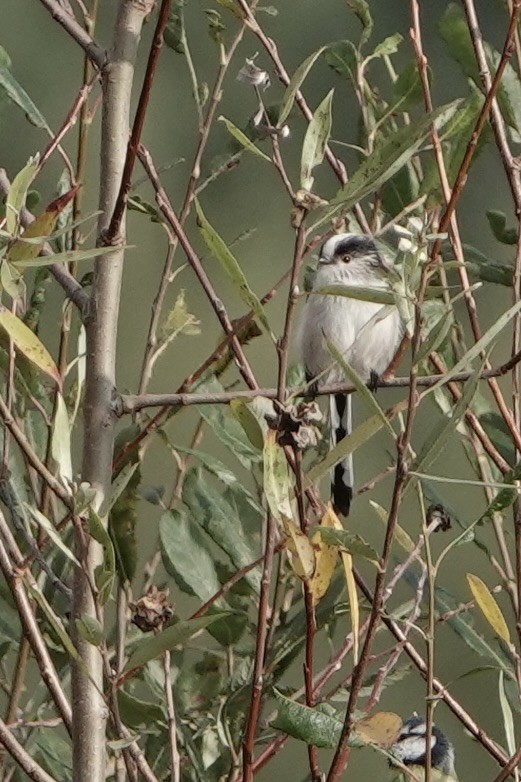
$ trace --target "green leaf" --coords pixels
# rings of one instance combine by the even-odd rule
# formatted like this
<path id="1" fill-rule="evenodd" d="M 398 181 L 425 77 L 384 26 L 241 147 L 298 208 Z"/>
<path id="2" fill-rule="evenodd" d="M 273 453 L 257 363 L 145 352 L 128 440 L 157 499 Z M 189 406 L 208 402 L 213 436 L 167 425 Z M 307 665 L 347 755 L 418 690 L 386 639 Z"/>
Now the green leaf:
<path id="1" fill-rule="evenodd" d="M 276 443 L 276 431 L 270 430 L 266 433 L 263 456 L 264 470 L 264 494 L 269 507 L 274 517 L 282 526 L 286 520 L 293 519 L 293 513 L 291 501 L 292 492 L 288 464 L 282 447 Z"/>
<path id="2" fill-rule="evenodd" d="M 25 268 L 35 268 L 62 263 L 76 263 L 81 261 L 104 256 L 114 252 L 114 247 L 94 247 L 94 248 L 83 250 L 69 251 L 57 253 L 49 256 L 40 256 L 36 258 L 27 258 L 19 257 L 16 261 L 12 261 L 13 265 Z M 129 245 L 125 249 L 131 249 Z"/>
<path id="3" fill-rule="evenodd" d="M 277 715 L 271 726 L 291 736 L 313 746 L 325 748 L 335 748 L 342 732 L 343 723 L 339 718 L 331 716 L 318 708 L 311 708 L 286 697 L 276 690 L 274 692 L 278 706 Z"/>
<path id="4" fill-rule="evenodd" d="M 394 440 L 396 439 L 394 431 L 387 417 L 377 401 L 375 395 L 367 386 L 367 385 L 350 365 L 345 358 L 329 340 L 326 340 L 327 347 L 335 361 L 338 363 L 346 377 L 353 385 L 373 414 L 377 414 L 381 419 L 385 428 Z"/>
<path id="5" fill-rule="evenodd" d="M 274 339 L 263 306 L 258 298 L 251 289 L 244 274 L 237 261 L 221 237 L 213 228 L 207 220 L 197 199 L 196 200 L 197 222 L 204 241 L 210 251 L 219 262 L 233 284 L 237 289 L 241 298 L 260 320 L 268 334 Z"/>
<path id="6" fill-rule="evenodd" d="M 331 90 L 317 108 L 307 128 L 303 144 L 301 160 L 301 188 L 311 191 L 314 180 L 312 174 L 313 169 L 322 163 L 331 132 L 332 116 L 332 106 L 333 90 Z"/>
<path id="7" fill-rule="evenodd" d="M 20 353 L 45 374 L 53 379 L 60 388 L 61 386 L 61 376 L 51 356 L 45 347 L 35 334 L 24 324 L 22 320 L 8 310 L 2 309 L 0 312 L 0 329 L 4 331 L 13 342 L 16 348 Z"/>
<path id="8" fill-rule="evenodd" d="M 249 530 L 226 499 L 217 491 L 211 483 L 205 480 L 200 470 L 190 470 L 187 475 L 183 487 L 183 500 L 188 507 L 196 522 L 201 525 L 214 541 L 229 557 L 237 569 L 250 565 L 259 557 L 258 543 L 254 537 L 258 530 Z M 244 576 L 257 593 L 260 588 L 260 572 L 258 567 Z"/>
<path id="9" fill-rule="evenodd" d="M 441 454 L 445 447 L 450 436 L 453 434 L 461 420 L 464 416 L 477 390 L 479 383 L 479 371 L 467 381 L 461 397 L 451 411 L 451 415 L 444 415 L 429 433 L 415 461 L 411 470 L 415 472 L 420 472 L 424 470 Z"/>
<path id="10" fill-rule="evenodd" d="M 73 474 L 71 452 L 71 431 L 68 411 L 62 395 L 58 392 L 56 396 L 56 404 L 54 425 L 51 436 L 51 451 L 53 459 L 58 467 L 60 477 L 66 486 L 73 480 Z"/>
<path id="11" fill-rule="evenodd" d="M 311 291 L 309 295 L 319 295 L 338 296 L 385 305 L 394 305 L 395 299 L 391 291 L 387 289 L 375 288 L 368 288 L 359 286 L 339 285 L 330 285 Z"/>
<path id="12" fill-rule="evenodd" d="M 159 533 L 162 557 L 164 566 L 184 591 L 199 597 L 201 601 L 205 602 L 215 595 L 221 587 L 214 562 L 214 558 L 209 551 L 209 542 L 193 520 L 178 510 L 170 510 L 162 515 L 159 524 Z"/>
<path id="13" fill-rule="evenodd" d="M 20 212 L 25 203 L 27 192 L 36 174 L 38 167 L 39 160 L 37 156 L 29 159 L 27 164 L 15 177 L 12 182 L 7 195 L 5 205 L 6 229 L 11 236 L 16 236 L 18 229 Z M 2 68 L 0 66 L 0 85 Z"/>
<path id="14" fill-rule="evenodd" d="M 241 463 L 246 469 L 250 470 L 253 462 L 260 462 L 260 454 L 251 444 L 243 429 L 227 408 L 221 405 L 201 405 L 198 409 L 199 413 L 220 440 Z M 222 385 L 214 376 L 197 386 L 198 392 L 221 393 L 224 389 Z"/>
<path id="15" fill-rule="evenodd" d="M 279 127 L 283 126 L 290 113 L 297 93 L 313 65 L 326 47 L 322 46 L 308 57 L 296 70 L 287 87 L 282 100 L 277 125 Z"/>
<path id="16" fill-rule="evenodd" d="M 66 546 L 61 537 L 60 534 L 49 520 L 36 508 L 26 503 L 24 505 L 25 508 L 34 520 L 46 533 L 53 542 L 72 563 L 79 567 L 81 566 L 79 562 L 71 550 Z"/>
<path id="17" fill-rule="evenodd" d="M 374 58 L 389 56 L 397 52 L 400 44 L 403 40 L 403 36 L 399 33 L 389 36 L 376 46 L 372 54 L 367 58 L 366 62 Z"/>
<path id="18" fill-rule="evenodd" d="M 360 557 L 366 560 L 374 561 L 378 561 L 379 557 L 375 549 L 371 546 L 359 535 L 344 529 L 342 530 L 330 527 L 318 526 L 313 528 L 314 531 L 318 532 L 322 540 L 329 545 L 345 550 L 354 557 Z"/>
<path id="19" fill-rule="evenodd" d="M 489 224 L 495 238 L 500 242 L 507 245 L 515 245 L 517 241 L 517 228 L 506 228 L 506 217 L 503 212 L 496 210 L 488 210 L 486 213 Z"/>
<path id="20" fill-rule="evenodd" d="M 189 620 L 181 621 L 167 628 L 154 636 L 144 638 L 138 642 L 124 668 L 124 672 L 133 670 L 160 656 L 166 651 L 171 651 L 177 646 L 186 644 L 193 636 L 217 621 L 226 617 L 226 613 L 222 612 Z"/>
<path id="21" fill-rule="evenodd" d="M 458 108 L 460 101 L 455 101 L 433 111 L 430 115 L 424 116 L 419 120 L 401 128 L 390 135 L 379 139 L 371 154 L 354 173 L 348 183 L 340 189 L 330 203 L 330 208 L 326 210 L 325 216 L 320 219 L 320 223 L 327 221 L 340 208 L 347 210 L 351 208 L 358 202 L 378 189 L 412 158 L 424 142 L 433 127 L 440 130 Z"/>
<path id="22" fill-rule="evenodd" d="M 350 434 L 345 437 L 333 448 L 329 452 L 325 458 L 323 459 L 310 470 L 305 477 L 305 486 L 307 487 L 319 479 L 331 469 L 339 462 L 374 436 L 384 425 L 383 421 L 379 414 L 367 419 L 363 422 Z M 405 401 L 395 406 L 392 410 L 392 414 L 396 414 L 407 407 L 407 403 Z"/>
<path id="23" fill-rule="evenodd" d="M 159 703 L 146 701 L 140 699 L 118 687 L 117 694 L 118 704 L 121 718 L 124 724 L 132 728 L 137 728 L 143 725 L 150 728 L 159 722 L 163 722 L 165 718 L 164 712 Z"/>
<path id="24" fill-rule="evenodd" d="M 24 113 L 29 121 L 37 127 L 49 130 L 46 120 L 32 100 L 19 83 L 14 78 L 8 68 L 4 64 L 0 63 L 0 86 L 5 91 L 7 95 Z"/>
<path id="25" fill-rule="evenodd" d="M 103 547 L 103 564 L 99 565 L 95 568 L 95 582 L 99 592 L 98 600 L 102 606 L 107 602 L 111 595 L 116 573 L 116 564 L 114 548 L 112 541 L 108 532 L 100 518 L 93 508 L 89 506 L 89 534 Z"/>
<path id="26" fill-rule="evenodd" d="M 370 38 L 374 23 L 371 15 L 369 3 L 365 0 L 346 0 L 348 5 L 360 21 L 362 25 L 363 29 L 360 42 L 360 47 Z"/>
<path id="27" fill-rule="evenodd" d="M 513 716 L 508 700 L 504 677 L 504 672 L 500 669 L 499 676 L 499 680 L 498 684 L 499 688 L 499 696 L 507 747 L 509 755 L 513 756 L 516 752 L 517 746 Z"/>
<path id="28" fill-rule="evenodd" d="M 410 110 L 416 106 L 421 100 L 423 96 L 423 90 L 416 62 L 412 61 L 400 73 L 393 86 L 393 96 L 391 102 L 392 110 L 405 112 Z"/>
<path id="29" fill-rule="evenodd" d="M 271 163 L 271 159 L 256 146 L 248 137 L 245 133 L 238 128 L 228 119 L 221 115 L 217 120 L 224 122 L 228 131 L 239 143 L 243 147 L 248 151 L 260 157 L 270 163 Z"/>
<path id="30" fill-rule="evenodd" d="M 103 626 L 101 624 L 96 618 L 88 615 L 85 615 L 75 620 L 77 632 L 82 638 L 92 645 L 98 647 L 103 640 L 104 636 Z"/>
<path id="31" fill-rule="evenodd" d="M 346 40 L 336 42 L 330 45 L 326 48 L 324 56 L 327 63 L 336 73 L 354 83 L 356 79 L 357 66 L 358 62 L 358 53 L 355 47 L 351 41 Z"/>
<path id="32" fill-rule="evenodd" d="M 502 314 L 488 330 L 447 373 L 433 386 L 428 389 L 426 393 L 429 393 L 448 382 L 455 374 L 465 370 L 472 361 L 480 355 L 503 329 L 507 326 L 510 321 L 521 309 L 521 302 L 517 302 L 512 307 Z"/>

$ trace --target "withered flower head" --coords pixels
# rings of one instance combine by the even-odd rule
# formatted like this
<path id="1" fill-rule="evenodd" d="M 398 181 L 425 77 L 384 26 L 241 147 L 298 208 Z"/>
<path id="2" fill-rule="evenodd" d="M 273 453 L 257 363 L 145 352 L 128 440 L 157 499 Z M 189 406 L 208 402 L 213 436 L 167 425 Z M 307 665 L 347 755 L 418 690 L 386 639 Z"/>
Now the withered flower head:
<path id="1" fill-rule="evenodd" d="M 153 584 L 135 603 L 131 603 L 130 606 L 132 613 L 132 622 L 145 632 L 153 630 L 161 629 L 165 623 L 171 619 L 174 613 L 172 604 L 167 601 L 169 593 L 169 589 L 160 590 Z"/>

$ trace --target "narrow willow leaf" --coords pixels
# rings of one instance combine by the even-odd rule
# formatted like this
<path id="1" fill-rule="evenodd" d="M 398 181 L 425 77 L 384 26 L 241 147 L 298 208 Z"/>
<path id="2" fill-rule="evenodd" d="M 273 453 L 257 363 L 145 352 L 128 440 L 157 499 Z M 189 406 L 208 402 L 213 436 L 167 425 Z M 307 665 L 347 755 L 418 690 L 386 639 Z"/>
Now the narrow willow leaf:
<path id="1" fill-rule="evenodd" d="M 4 308 L 0 313 L 0 329 L 6 332 L 14 344 L 17 350 L 22 354 L 33 364 L 44 373 L 53 379 L 60 389 L 62 383 L 60 374 L 52 358 L 45 347 L 35 334 L 25 325 L 21 319 Z"/>
<path id="2" fill-rule="evenodd" d="M 101 605 L 104 605 L 110 598 L 116 575 L 116 561 L 114 547 L 109 534 L 98 514 L 90 506 L 89 511 L 89 529 L 90 535 L 103 547 L 103 563 L 95 568 L 95 582 L 99 592 L 98 598 Z"/>
<path id="3" fill-rule="evenodd" d="M 498 685 L 499 693 L 499 697 L 503 718 L 503 722 L 508 752 L 511 756 L 515 755 L 517 748 L 517 744 L 513 716 L 509 703 L 505 687 L 504 672 L 500 669 Z"/>
<path id="4" fill-rule="evenodd" d="M 282 127 L 289 115 L 293 105 L 297 93 L 313 65 L 326 47 L 322 46 L 308 57 L 296 70 L 287 87 L 282 99 L 277 126 Z"/>
<path id="5" fill-rule="evenodd" d="M 225 612 L 217 613 L 189 620 L 181 621 L 167 628 L 154 636 L 144 638 L 138 642 L 124 668 L 124 672 L 133 670 L 162 655 L 165 651 L 169 651 L 180 645 L 186 644 L 189 639 L 215 622 L 228 616 Z"/>
<path id="6" fill-rule="evenodd" d="M 333 70 L 341 76 L 355 83 L 359 56 L 357 49 L 351 41 L 346 40 L 333 43 L 327 47 L 324 55 L 327 63 Z"/>
<path id="7" fill-rule="evenodd" d="M 521 310 L 521 302 L 517 302 L 512 307 L 502 314 L 480 339 L 476 342 L 458 362 L 452 367 L 448 371 L 437 383 L 429 388 L 425 393 L 430 393 L 441 386 L 446 384 L 455 374 L 465 370 L 472 361 L 480 355 L 508 324 L 513 317 Z"/>
<path id="8" fill-rule="evenodd" d="M 22 110 L 32 124 L 40 128 L 49 130 L 46 120 L 32 100 L 23 88 L 12 75 L 9 69 L 0 63 L 0 87 L 3 88 L 10 99 L 14 103 Z"/>
<path id="9" fill-rule="evenodd" d="M 230 402 L 230 410 L 243 428 L 249 440 L 254 447 L 260 451 L 263 449 L 264 441 L 264 430 L 258 417 L 255 413 L 252 405 L 239 398 Z M 273 408 L 271 405 L 271 411 L 273 414 Z M 266 428 L 266 424 L 264 420 L 264 428 Z"/>
<path id="10" fill-rule="evenodd" d="M 454 432 L 465 414 L 477 390 L 479 383 L 479 371 L 467 381 L 463 394 L 451 411 L 450 415 L 444 415 L 442 419 L 435 425 L 428 435 L 421 450 L 410 469 L 416 472 L 422 472 L 441 454 L 446 445 L 449 438 Z"/>
<path id="11" fill-rule="evenodd" d="M 503 212 L 496 210 L 488 210 L 486 213 L 489 224 L 495 238 L 501 243 L 509 245 L 515 245 L 517 241 L 517 230 L 515 227 L 509 228 L 506 227 L 507 220 L 505 215 Z"/>
<path id="12" fill-rule="evenodd" d="M 316 605 L 325 595 L 329 587 L 338 558 L 338 553 L 335 547 L 328 544 L 322 537 L 322 533 L 323 529 L 330 529 L 334 524 L 334 519 L 331 513 L 331 508 L 329 504 L 320 522 L 320 526 L 311 538 L 311 544 L 315 550 L 316 566 L 313 576 L 310 582 L 310 589 L 314 605 Z"/>
<path id="13" fill-rule="evenodd" d="M 325 748 L 334 748 L 337 744 L 341 734 L 343 724 L 342 720 L 325 713 L 317 708 L 310 708 L 288 698 L 276 690 L 274 692 L 278 707 L 277 715 L 271 724 L 275 728 L 284 732 L 293 737 L 313 746 Z"/>
<path id="14" fill-rule="evenodd" d="M 84 615 L 80 618 L 76 618 L 75 622 L 77 631 L 80 636 L 89 643 L 94 646 L 99 646 L 103 640 L 104 636 L 103 626 L 96 618 L 88 615 Z"/>
<path id="15" fill-rule="evenodd" d="M 420 76 L 419 76 L 417 64 L 414 60 L 406 66 L 400 73 L 393 86 L 393 97 L 391 103 L 392 110 L 405 112 L 410 110 L 416 106 L 422 98 L 423 92 Z"/>
<path id="16" fill-rule="evenodd" d="M 312 468 L 305 477 L 305 486 L 307 487 L 320 478 L 339 462 L 374 436 L 384 425 L 380 415 L 375 415 L 361 423 L 353 432 L 342 439 L 334 448 L 330 450 L 326 457 Z M 392 408 L 387 414 L 390 419 L 407 408 L 408 401 L 404 400 Z"/>
<path id="17" fill-rule="evenodd" d="M 357 557 L 374 562 L 378 562 L 379 557 L 375 549 L 364 540 L 360 535 L 349 530 L 344 529 L 339 519 L 337 524 L 332 524 L 331 527 L 319 527 L 318 532 L 321 539 L 329 545 L 348 552 L 354 557 Z"/>
<path id="18" fill-rule="evenodd" d="M 360 286 L 337 285 L 330 285 L 310 291 L 309 295 L 319 295 L 338 296 L 385 305 L 394 305 L 395 299 L 391 291 L 386 289 L 359 287 Z"/>
<path id="19" fill-rule="evenodd" d="M 415 548 L 415 545 L 412 539 L 408 534 L 398 523 L 395 527 L 394 536 L 395 539 L 404 550 L 409 554 L 413 552 Z M 387 527 L 389 514 L 382 506 L 370 499 L 370 505 L 372 506 L 383 525 Z"/>
<path id="20" fill-rule="evenodd" d="M 347 3 L 362 24 L 363 30 L 360 42 L 360 47 L 370 38 L 374 24 L 370 10 L 370 6 L 367 0 L 347 0 Z"/>
<path id="21" fill-rule="evenodd" d="M 271 163 L 271 159 L 256 146 L 248 137 L 245 133 L 238 128 L 228 119 L 221 115 L 218 119 L 224 123 L 228 131 L 239 143 L 243 147 L 248 151 L 254 154 L 270 163 Z"/>
<path id="22" fill-rule="evenodd" d="M 458 109 L 460 101 L 454 101 L 409 125 L 401 128 L 376 144 L 371 154 L 354 173 L 347 184 L 335 195 L 324 215 L 317 223 L 315 227 L 329 220 L 339 208 L 348 210 L 361 200 L 374 192 L 395 175 L 416 153 L 429 135 L 432 127 L 440 130 Z"/>
<path id="23" fill-rule="evenodd" d="M 264 469 L 264 491 L 267 503 L 274 517 L 281 526 L 285 520 L 294 518 L 291 500 L 292 488 L 287 461 L 282 447 L 277 444 L 275 431 L 269 430 L 265 437 L 263 457 Z"/>
<path id="24" fill-rule="evenodd" d="M 1 289 L 5 290 L 14 302 L 18 298 L 24 300 L 26 296 L 27 288 L 22 276 L 20 272 L 6 260 L 4 259 L 0 261 L 0 283 Z"/>
<path id="25" fill-rule="evenodd" d="M 350 610 L 351 623 L 353 635 L 353 660 L 356 665 L 359 658 L 359 640 L 360 614 L 358 596 L 353 569 L 353 559 L 350 552 L 345 550 L 340 551 L 343 566 Z M 328 510 L 332 522 L 333 530 L 323 529 L 322 532 L 335 532 L 340 535 L 345 531 L 340 520 L 329 503 Z"/>
<path id="26" fill-rule="evenodd" d="M 82 250 L 60 252 L 49 256 L 40 256 L 36 258 L 32 258 L 24 256 L 20 252 L 20 259 L 12 262 L 16 266 L 26 268 L 35 268 L 62 263 L 74 263 L 104 256 L 114 252 L 114 247 L 95 247 L 90 249 Z M 129 245 L 124 249 L 132 249 Z"/>
<path id="27" fill-rule="evenodd" d="M 80 563 L 67 545 L 63 541 L 59 533 L 47 517 L 36 508 L 26 503 L 25 504 L 25 508 L 34 520 L 45 532 L 53 542 L 72 563 L 79 567 L 80 567 Z"/>
<path id="28" fill-rule="evenodd" d="M 245 567 L 258 559 L 260 553 L 255 529 L 251 529 L 248 518 L 243 518 L 225 496 L 216 489 L 213 482 L 206 480 L 201 470 L 190 470 L 185 479 L 183 490 L 183 500 L 188 507 L 196 523 L 201 525 L 205 531 L 221 549 L 225 552 L 237 569 Z M 256 568 L 245 574 L 245 579 L 257 593 L 260 588 L 260 570 Z"/>
<path id="29" fill-rule="evenodd" d="M 345 358 L 329 340 L 326 340 L 327 347 L 332 356 L 339 365 L 347 378 L 353 385 L 373 414 L 379 415 L 382 420 L 384 426 L 394 441 L 396 438 L 394 431 L 386 415 L 376 400 L 376 396 L 350 365 Z"/>
<path id="30" fill-rule="evenodd" d="M 211 542 L 200 530 L 196 524 L 182 512 L 176 510 L 172 510 L 163 514 L 159 523 L 159 534 L 163 563 L 167 571 L 173 576 L 180 587 L 184 591 L 197 596 L 201 601 L 205 602 L 218 592 L 221 586 L 214 563 L 215 559 L 210 550 Z"/>
<path id="31" fill-rule="evenodd" d="M 58 467 L 60 477 L 67 486 L 73 479 L 73 473 L 71 451 L 71 431 L 68 411 L 62 395 L 58 392 L 56 396 L 56 400 L 55 419 L 51 437 L 51 451 L 53 459 Z"/>
<path id="32" fill-rule="evenodd" d="M 311 542 L 306 535 L 295 523 L 292 519 L 283 517 L 282 520 L 282 527 L 286 540 L 286 548 L 288 552 L 291 566 L 298 578 L 305 581 L 311 579 L 315 571 L 316 563 L 315 552 Z"/>
<path id="33" fill-rule="evenodd" d="M 38 157 L 30 158 L 26 166 L 14 177 L 7 195 L 5 204 L 6 222 L 6 227 L 8 232 L 11 236 L 15 236 L 18 228 L 20 212 L 25 203 L 28 189 L 34 178 L 38 167 Z M 0 86 L 2 82 L 1 79 L 3 68 L 0 66 Z"/>
<path id="34" fill-rule="evenodd" d="M 307 128 L 303 144 L 301 160 L 301 172 L 300 176 L 301 184 L 301 188 L 311 191 L 314 180 L 312 174 L 313 169 L 322 163 L 331 132 L 332 116 L 332 101 L 334 90 L 331 90 L 317 108 Z"/>
<path id="35" fill-rule="evenodd" d="M 197 222 L 204 241 L 210 251 L 217 259 L 233 284 L 237 289 L 241 298 L 260 320 L 268 334 L 274 338 L 262 304 L 256 295 L 251 289 L 244 274 L 237 261 L 221 237 L 210 224 L 207 220 L 197 199 L 196 200 Z"/>
<path id="36" fill-rule="evenodd" d="M 467 580 L 474 598 L 477 604 L 488 622 L 496 634 L 506 643 L 510 643 L 510 635 L 508 627 L 503 615 L 495 599 L 484 582 L 477 576 L 471 573 L 467 573 Z"/>
<path id="37" fill-rule="evenodd" d="M 60 215 L 67 207 L 79 189 L 79 186 L 75 186 L 48 205 L 44 212 L 37 217 L 24 231 L 22 235 L 10 248 L 7 257 L 8 261 L 15 264 L 20 263 L 25 257 L 28 261 L 34 259 L 38 256 L 42 249 L 46 239 L 51 235 Z M 34 240 L 40 238 L 40 242 Z M 28 243 L 28 239 L 33 240 Z"/>

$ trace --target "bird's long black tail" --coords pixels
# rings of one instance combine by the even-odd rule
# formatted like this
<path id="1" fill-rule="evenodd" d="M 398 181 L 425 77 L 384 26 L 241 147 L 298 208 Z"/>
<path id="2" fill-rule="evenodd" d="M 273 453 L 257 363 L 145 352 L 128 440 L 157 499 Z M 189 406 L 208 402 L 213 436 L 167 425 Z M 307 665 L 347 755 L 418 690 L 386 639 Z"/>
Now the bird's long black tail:
<path id="1" fill-rule="evenodd" d="M 351 453 L 333 468 L 331 476 L 331 493 L 333 506 L 336 512 L 343 515 L 348 515 L 353 494 L 353 459 Z M 336 394 L 330 396 L 330 439 L 332 448 L 338 444 L 347 434 L 351 433 L 352 425 L 352 408 L 351 395 Z"/>

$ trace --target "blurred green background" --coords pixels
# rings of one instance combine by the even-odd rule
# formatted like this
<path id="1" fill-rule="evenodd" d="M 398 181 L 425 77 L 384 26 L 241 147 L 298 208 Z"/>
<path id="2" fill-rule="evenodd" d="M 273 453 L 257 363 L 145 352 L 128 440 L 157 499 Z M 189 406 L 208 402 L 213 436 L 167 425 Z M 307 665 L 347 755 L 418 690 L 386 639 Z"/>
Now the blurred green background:
<path id="1" fill-rule="evenodd" d="M 262 296 L 290 265 L 294 238 L 289 221 L 290 205 L 273 169 L 255 156 L 243 155 L 239 166 L 206 189 L 201 199 L 206 215 L 227 242 L 254 228 L 251 236 L 234 250 L 254 290 Z M 12 59 L 12 72 L 44 114 L 53 130 L 59 128 L 81 84 L 81 52 L 36 0 L 1 0 L 0 41 Z M 182 199 L 197 140 L 196 117 L 184 58 L 165 48 L 161 57 L 143 138 L 157 165 L 177 161 L 161 178 L 176 207 Z M 127 256 L 120 321 L 118 387 L 121 392 L 136 390 L 149 321 L 151 301 L 157 288 L 167 248 L 163 231 L 144 217 L 130 212 Z M 273 0 L 279 14 L 262 16 L 265 30 L 277 43 L 289 73 L 317 47 L 341 38 L 357 39 L 359 25 L 342 0 Z M 493 239 L 485 215 L 486 209 L 502 209 L 513 219 L 510 197 L 496 150 L 490 144 L 473 168 L 458 211 L 463 239 L 497 260 L 509 259 L 511 252 Z M 171 391 L 201 363 L 215 345 L 218 332 L 214 316 L 189 268 L 180 273 L 169 296 L 173 302 L 181 286 L 186 289 L 187 308 L 201 319 L 203 334 L 198 338 L 181 337 L 158 363 L 150 390 Z M 434 101 L 438 104 L 466 94 L 465 81 L 437 33 L 438 22 L 447 5 L 441 0 L 421 2 L 424 44 L 432 69 Z M 355 142 L 358 114 L 351 87 L 320 61 L 305 83 L 304 92 L 312 108 L 335 86 L 333 138 Z M 30 125 L 16 106 L 0 104 L 0 163 L 12 177 L 46 142 L 45 132 Z M 451 691 L 495 739 L 504 744 L 496 674 L 483 672 L 453 685 Z M 244 60 L 260 50 L 257 41 L 247 32 L 227 76 L 220 112 L 242 128 L 257 107 L 252 90 L 234 79 Z M 455 741 L 460 779 L 488 780 L 498 772 L 486 755 L 465 733 L 442 704 L 435 720 Z M 188 33 L 199 77 L 212 83 L 217 65 L 218 50 L 206 31 L 204 9 L 213 3 L 193 0 L 185 6 Z M 396 63 L 404 65 L 414 57 L 409 41 L 409 4 L 403 0 L 371 0 L 374 19 L 373 45 L 396 31 L 405 36 Z M 490 584 L 496 579 L 485 557 L 473 546 L 461 547 L 448 558 L 440 574 L 446 586 L 463 601 L 469 598 L 464 572 L 476 571 Z M 442 627 L 437 643 L 436 674 L 448 683 L 479 663 L 447 627 Z M 424 684 L 414 670 L 405 680 L 385 691 L 380 706 L 405 716 L 423 707 Z M 303 779 L 307 768 L 305 747 L 296 745 L 270 764 L 258 780 Z M 465 522 L 471 522 L 484 506 L 479 489 L 439 485 L 443 496 Z M 277 372 L 276 352 L 263 337 L 254 341 L 247 351 L 261 385 L 273 385 Z M 377 437 L 356 456 L 357 483 L 364 482 L 388 462 L 388 441 Z M 191 219 L 187 229 L 232 317 L 243 314 L 236 295 L 204 250 Z M 484 330 L 510 304 L 510 290 L 486 284 L 476 295 Z M 487 39 L 499 47 L 507 25 L 502 3 L 492 0 L 475 3 Z M 145 461 L 145 482 L 155 485 L 171 482 L 174 464 L 158 441 Z M 290 119 L 291 136 L 281 146 L 289 174 L 297 182 L 304 123 L 295 112 Z M 91 130 L 88 174 L 84 183 L 87 210 L 97 208 L 99 115 Z M 365 496 L 357 500 L 351 522 L 373 545 L 380 543 L 382 530 Z M 386 762 L 369 751 L 358 752 L 350 769 L 349 779 L 385 779 Z M 50 285 L 42 338 L 55 350 L 62 297 L 56 285 Z M 452 443 L 432 471 L 452 477 L 471 477 L 458 442 Z M 143 563 L 153 544 L 159 511 L 143 502 L 138 531 Z M 221 122 L 213 128 L 202 175 L 208 174 L 218 158 L 230 152 L 230 138 Z M 43 204 L 52 199 L 63 165 L 56 154 L 36 182 Z M 106 46 L 110 40 L 116 0 L 102 0 L 96 38 Z M 196 419 L 192 410 L 176 417 L 174 441 L 187 443 Z M 282 329 L 286 292 L 269 303 L 268 314 L 276 334 Z M 316 190 L 327 198 L 337 186 L 326 165 L 316 176 Z M 412 497 L 404 503 L 400 522 L 412 531 L 417 530 L 416 505 Z M 425 409 L 417 423 L 418 443 L 439 414 L 434 407 Z M 144 30 L 136 86 L 140 84 L 153 27 L 151 23 Z M 387 508 L 392 479 L 386 478 L 370 496 Z M 266 101 L 277 103 L 284 89 L 274 77 Z M 210 433 L 205 436 L 205 449 L 229 459 Z M 399 392 L 381 392 L 379 402 L 386 407 L 401 397 Z M 71 158 L 75 157 L 75 130 L 64 141 Z M 262 51 L 255 62 L 271 73 L 273 68 Z M 497 362 L 508 354 L 508 340 L 493 354 Z M 337 146 L 334 150 L 352 166 L 354 155 Z M 151 190 L 142 184 L 137 192 L 152 201 Z M 378 649 L 392 645 L 392 638 L 381 636 Z M 447 540 L 434 540 L 434 550 L 445 547 Z M 404 585 L 400 593 L 402 600 L 412 595 Z M 477 628 L 485 631 L 484 623 L 477 618 Z M 143 175 L 138 165 L 135 180 Z M 329 650 L 321 650 L 325 662 Z"/>

